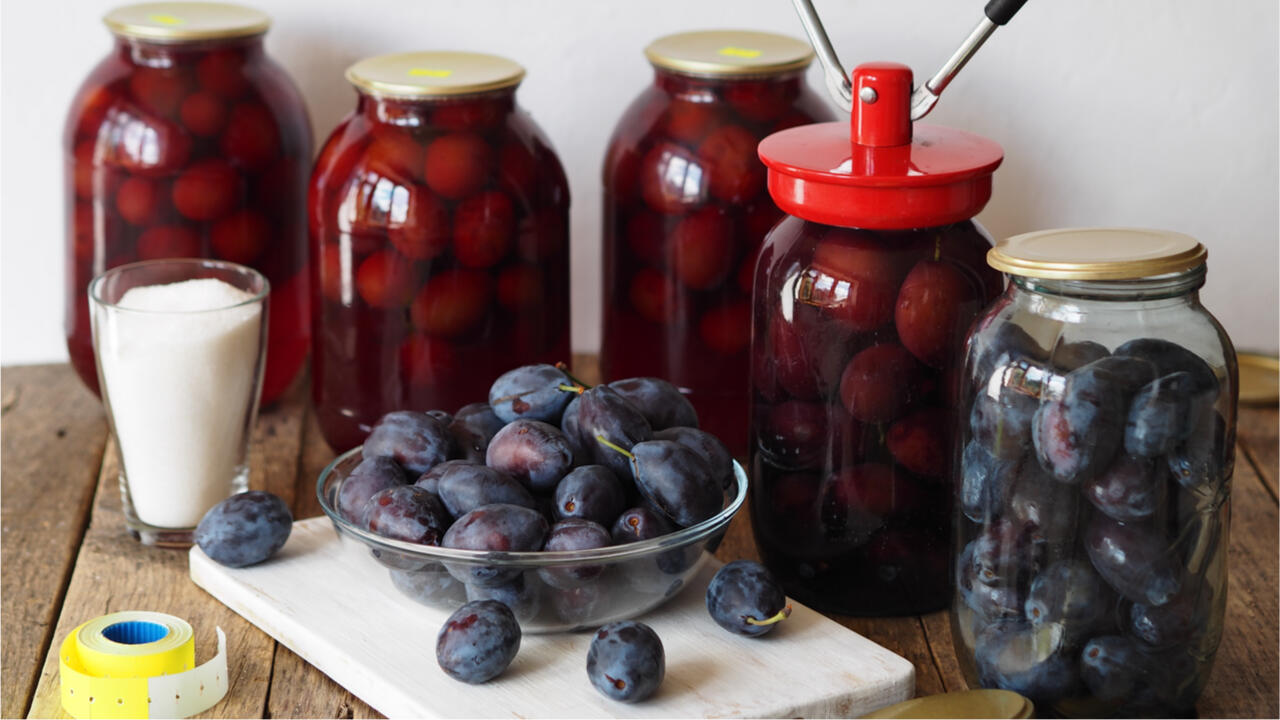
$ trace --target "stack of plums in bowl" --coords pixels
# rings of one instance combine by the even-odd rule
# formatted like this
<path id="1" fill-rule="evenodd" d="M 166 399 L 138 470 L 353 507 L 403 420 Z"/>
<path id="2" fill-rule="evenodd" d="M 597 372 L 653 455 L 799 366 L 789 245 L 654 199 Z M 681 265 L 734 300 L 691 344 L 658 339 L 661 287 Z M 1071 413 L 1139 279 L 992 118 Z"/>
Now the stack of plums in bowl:
<path id="1" fill-rule="evenodd" d="M 746 477 L 718 438 L 698 429 L 696 412 L 675 386 L 657 378 L 633 378 L 588 388 L 559 367 L 545 364 L 520 367 L 501 375 L 490 388 L 489 402 L 469 404 L 454 412 L 393 411 L 376 422 L 363 446 L 341 455 L 321 474 L 317 492 L 340 537 L 367 545 L 400 592 L 423 604 L 449 609 L 482 598 L 498 600 L 512 609 L 525 632 L 551 632 L 596 625 L 641 614 L 674 595 L 712 552 L 746 495 Z"/>

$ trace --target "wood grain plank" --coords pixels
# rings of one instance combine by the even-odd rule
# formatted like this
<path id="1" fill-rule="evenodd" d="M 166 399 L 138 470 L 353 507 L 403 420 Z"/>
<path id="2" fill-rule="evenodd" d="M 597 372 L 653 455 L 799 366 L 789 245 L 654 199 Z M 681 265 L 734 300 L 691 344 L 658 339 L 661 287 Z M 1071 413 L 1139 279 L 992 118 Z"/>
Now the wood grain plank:
<path id="1" fill-rule="evenodd" d="M 0 492 L 3 496 L 0 589 L 0 615 L 3 619 L 3 641 L 0 656 L 0 717 L 21 717 L 26 713 L 66 587 L 86 527 L 108 433 L 100 402 L 83 385 L 68 364 L 5 368 L 2 374 L 3 418 L 0 422 L 3 447 Z"/>
<path id="2" fill-rule="evenodd" d="M 215 625 L 227 631 L 230 690 L 227 697 L 206 713 L 205 717 L 258 717 L 265 711 L 275 641 L 201 590 L 188 580 L 187 553 L 144 547 L 126 533 L 118 483 L 118 454 L 111 442 L 98 481 L 90 525 L 85 534 L 54 633 L 55 652 L 46 654 L 29 717 L 67 717 L 59 704 L 57 646 L 77 625 L 98 615 L 124 610 L 149 610 L 169 613 L 187 619 L 195 629 L 198 663 L 210 657 L 216 647 Z M 268 490 L 284 497 L 292 497 L 305 407 L 304 396 L 295 393 L 259 418 L 251 445 L 250 487 Z"/>
<path id="3" fill-rule="evenodd" d="M 1280 496 L 1278 489 L 1280 467 L 1280 410 L 1274 407 L 1249 407 L 1243 406 L 1239 409 L 1237 428 L 1237 442 L 1252 463 L 1255 471 L 1271 495 L 1273 500 Z"/>
<path id="4" fill-rule="evenodd" d="M 1248 462 L 1238 452 L 1232 490 L 1232 512 L 1228 558 L 1228 594 L 1224 633 L 1208 685 L 1197 707 L 1201 717 L 1255 717 L 1272 718 L 1280 716 L 1280 697 L 1277 680 L 1280 669 L 1280 621 L 1277 590 L 1280 585 L 1277 564 L 1280 553 L 1280 527 L 1276 503 Z"/>
<path id="5" fill-rule="evenodd" d="M 956 655 L 954 641 L 951 631 L 949 611 L 944 610 L 921 616 L 920 620 L 923 628 L 939 675 L 946 692 L 966 690 L 968 686 Z"/>

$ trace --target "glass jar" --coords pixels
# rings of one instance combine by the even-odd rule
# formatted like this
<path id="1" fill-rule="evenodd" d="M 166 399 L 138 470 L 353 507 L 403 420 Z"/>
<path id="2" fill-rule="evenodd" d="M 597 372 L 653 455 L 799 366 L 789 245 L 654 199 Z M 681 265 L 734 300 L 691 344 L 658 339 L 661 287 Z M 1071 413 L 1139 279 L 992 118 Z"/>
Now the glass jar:
<path id="1" fill-rule="evenodd" d="M 814 55 L 807 44 L 785 36 L 743 31 L 711 31 L 676 34 L 656 40 L 645 51 L 655 70 L 654 81 L 626 110 L 611 139 L 604 168 L 604 291 L 601 372 L 606 381 L 632 376 L 659 376 L 682 388 L 697 409 L 703 428 L 720 437 L 737 456 L 745 453 L 750 302 L 755 259 L 765 233 L 783 216 L 765 192 L 765 169 L 755 154 L 758 141 L 776 130 L 834 117 L 824 103 L 804 82 L 804 72 Z"/>
<path id="2" fill-rule="evenodd" d="M 514 98 L 525 70 L 510 60 L 490 55 L 453 52 L 424 52 L 380 56 L 356 63 L 346 73 L 358 94 L 356 108 L 335 128 L 317 158 L 309 190 L 309 223 L 314 274 L 312 394 L 320 426 L 329 444 L 339 452 L 361 443 L 378 417 L 394 409 L 449 409 L 485 399 L 493 379 L 515 365 L 566 360 L 569 356 L 568 237 L 569 195 L 565 173 L 548 139 Z"/>
<path id="3" fill-rule="evenodd" d="M 301 95 L 284 70 L 263 52 L 263 37 L 271 20 L 262 12 L 235 5 L 207 3 L 150 3 L 114 9 L 104 20 L 115 36 L 114 50 L 88 76 L 72 104 L 64 132 L 66 213 L 65 331 L 72 365 L 94 393 L 99 392 L 91 339 L 87 285 L 92 278 L 109 268 L 139 260 L 184 257 L 214 258 L 252 266 L 270 281 L 268 354 L 261 396 L 267 404 L 286 390 L 302 368 L 309 348 L 309 279 L 305 233 L 305 186 L 312 150 L 310 124 Z"/>
<path id="4" fill-rule="evenodd" d="M 857 615 L 915 614 L 944 608 L 951 599 L 947 573 L 951 535 L 950 436 L 957 422 L 953 398 L 964 334 L 981 308 L 1002 291 L 1002 277 L 983 262 L 991 240 L 972 219 L 991 197 L 991 175 L 1003 154 L 994 142 L 960 131 L 909 122 L 910 70 L 894 64 L 861 65 L 854 73 L 855 88 L 872 87 L 880 99 L 875 105 L 856 103 L 851 124 L 832 122 L 794 128 L 770 136 L 760 146 L 774 200 L 790 215 L 767 236 L 756 268 L 752 341 L 750 449 L 753 530 L 762 557 L 791 597 L 824 610 Z M 895 129 L 887 145 L 862 132 L 882 126 Z"/>
<path id="5" fill-rule="evenodd" d="M 1236 419 L 1237 368 L 1234 350 L 1222 327 L 1199 302 L 1207 252 L 1194 239 L 1175 233 L 1122 229 L 1052 230 L 1010 238 L 990 253 L 991 265 L 1012 275 L 1007 292 L 980 318 L 969 337 L 961 392 L 967 419 L 957 435 L 957 543 L 952 628 L 956 650 L 970 685 L 1011 689 L 1031 698 L 1040 712 L 1087 717 L 1144 715 L 1178 717 L 1190 712 L 1204 685 L 1221 635 L 1226 604 L 1229 503 Z"/>

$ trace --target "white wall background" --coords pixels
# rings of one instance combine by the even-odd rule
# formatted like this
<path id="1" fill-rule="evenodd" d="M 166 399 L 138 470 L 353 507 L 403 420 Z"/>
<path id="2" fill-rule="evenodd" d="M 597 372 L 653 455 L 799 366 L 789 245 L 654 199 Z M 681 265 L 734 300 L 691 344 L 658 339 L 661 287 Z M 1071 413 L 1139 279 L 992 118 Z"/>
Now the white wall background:
<path id="1" fill-rule="evenodd" d="M 1203 300 L 1227 327 L 1238 348 L 1277 351 L 1278 182 L 1278 3 L 1273 0 L 1032 0 L 1010 26 L 997 33 L 946 93 L 929 120 L 986 134 L 1004 145 L 1007 160 L 995 176 L 995 196 L 980 219 L 996 237 L 1055 226 L 1115 224 L 1172 228 L 1197 236 L 1210 248 L 1210 270 Z M 573 346 L 592 351 L 599 343 L 600 196 L 598 178 L 605 143 L 621 111 L 652 77 L 640 50 L 655 36 L 688 29 L 742 27 L 803 34 L 788 0 L 466 0 L 245 0 L 275 17 L 267 50 L 290 71 L 308 101 L 317 138 L 324 138 L 355 99 L 341 72 L 356 59 L 380 53 L 421 49 L 467 49 L 504 54 L 524 64 L 529 74 L 517 97 L 552 138 L 568 171 L 573 195 Z M 0 14 L 0 362 L 11 364 L 65 359 L 62 331 L 63 253 L 60 132 L 66 110 L 79 83 L 108 50 L 111 37 L 99 20 L 114 0 L 53 0 L 39 3 L 3 3 Z M 817 0 L 818 8 L 846 66 L 869 60 L 899 60 L 913 66 L 919 78 L 932 73 L 977 21 L 984 0 Z M 823 86 L 815 66 L 809 80 L 819 91 Z"/>

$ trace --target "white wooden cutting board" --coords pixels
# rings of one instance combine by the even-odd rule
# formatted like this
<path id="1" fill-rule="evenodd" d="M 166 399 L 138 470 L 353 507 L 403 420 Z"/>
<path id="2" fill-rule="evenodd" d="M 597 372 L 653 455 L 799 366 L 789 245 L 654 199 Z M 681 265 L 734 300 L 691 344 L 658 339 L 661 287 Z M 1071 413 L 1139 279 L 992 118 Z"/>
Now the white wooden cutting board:
<path id="1" fill-rule="evenodd" d="M 719 563 L 712 560 L 678 597 L 640 618 L 660 635 L 666 651 L 666 676 L 658 693 L 646 702 L 630 705 L 604 699 L 589 683 L 584 669 L 591 633 L 524 635 L 517 657 L 503 675 L 485 685 L 471 686 L 452 680 L 442 672 L 435 661 L 435 636 L 449 613 L 419 605 L 395 591 L 385 570 L 370 560 L 366 550 L 339 541 L 327 517 L 296 522 L 284 550 L 263 565 L 236 570 L 219 566 L 195 546 L 190 552 L 190 575 L 194 582 L 388 717 L 852 717 L 913 696 L 914 669 L 910 662 L 808 608 L 793 603 L 794 614 L 768 635 L 754 640 L 725 632 L 710 619 L 704 606 L 705 588 Z"/>

